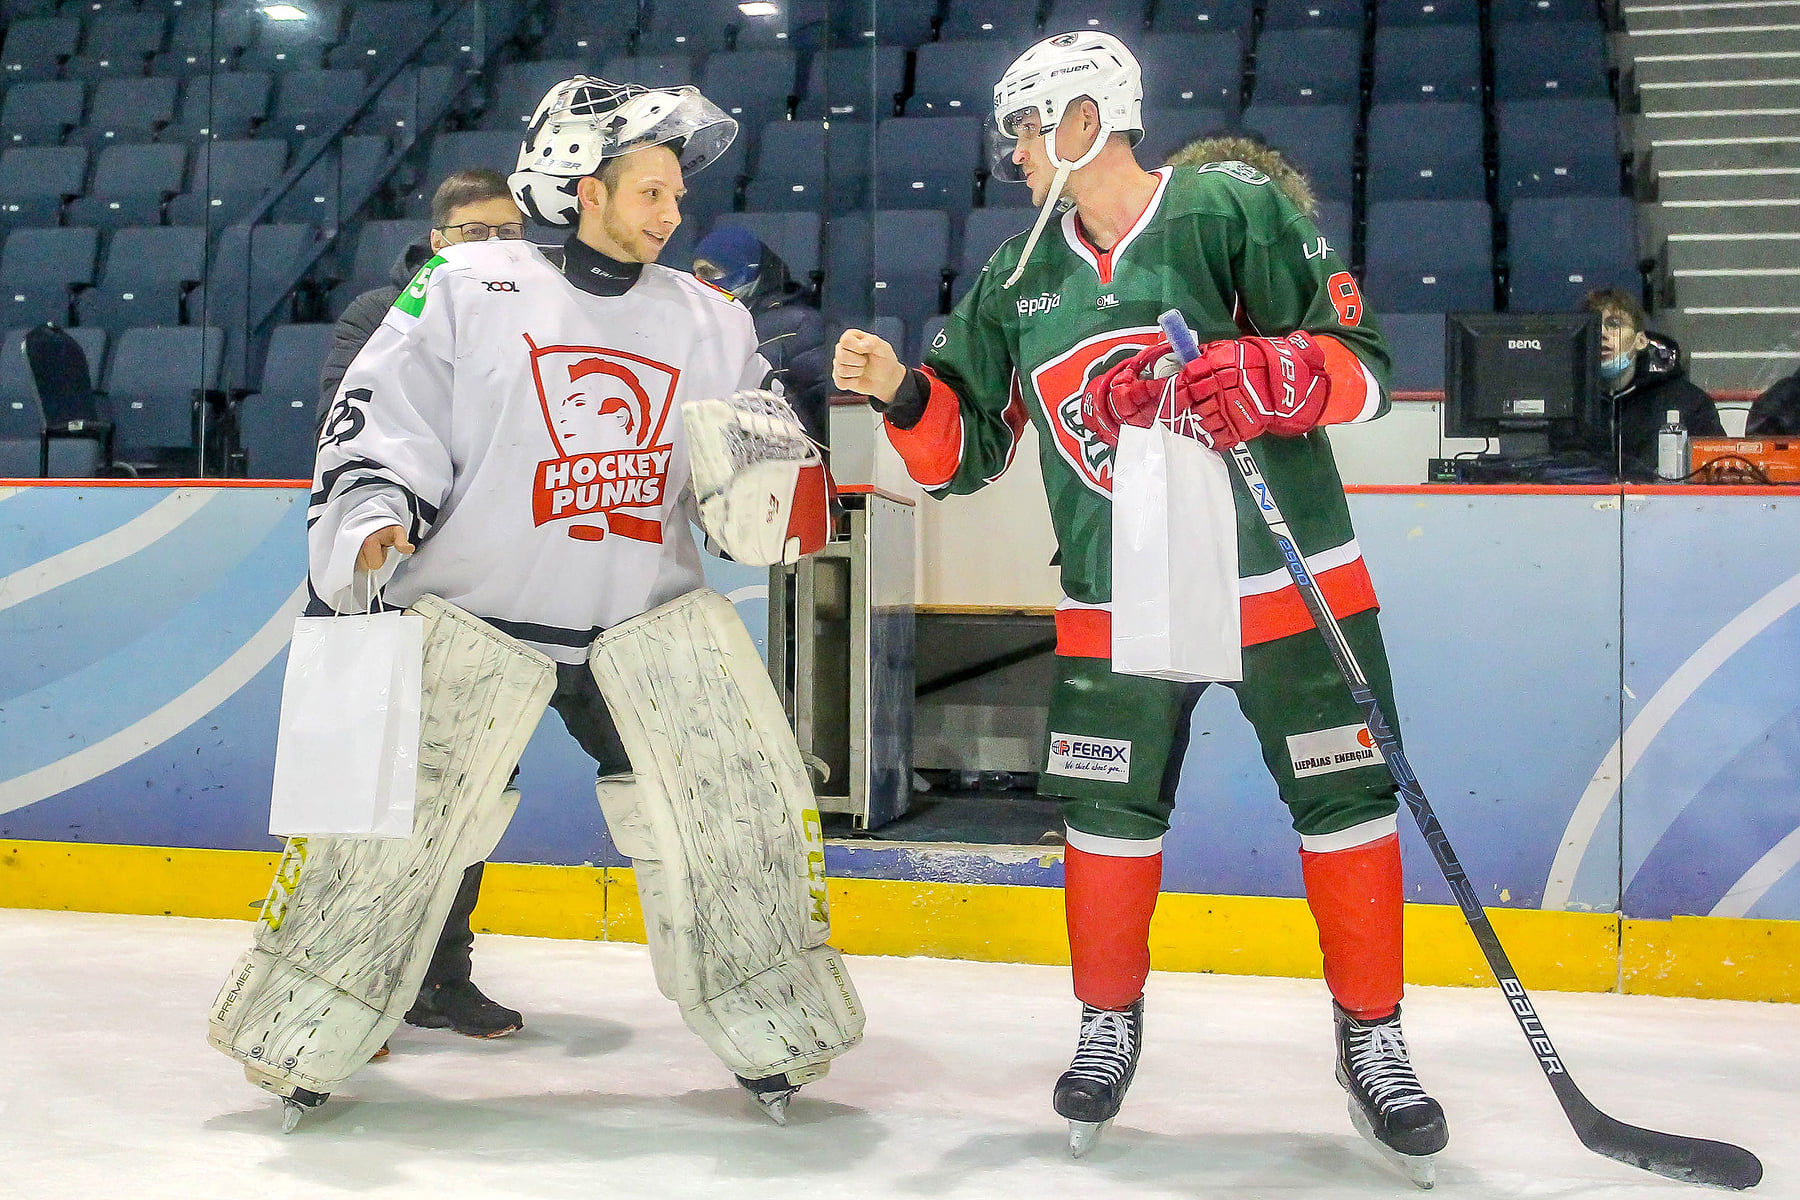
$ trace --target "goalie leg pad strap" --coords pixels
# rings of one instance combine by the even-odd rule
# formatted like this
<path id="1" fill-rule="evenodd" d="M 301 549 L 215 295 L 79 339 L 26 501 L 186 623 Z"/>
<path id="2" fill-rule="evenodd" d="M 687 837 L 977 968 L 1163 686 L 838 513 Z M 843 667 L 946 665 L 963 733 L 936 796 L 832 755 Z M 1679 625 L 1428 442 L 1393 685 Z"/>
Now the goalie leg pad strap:
<path id="1" fill-rule="evenodd" d="M 632 856 L 659 988 L 681 1007 L 684 1019 L 735 1073 L 754 1080 L 785 1072 L 794 1083 L 822 1074 L 830 1060 L 860 1040 L 865 1016 L 840 957 L 830 946 L 822 835 L 805 767 L 765 668 L 733 607 L 717 593 L 702 588 L 604 633 L 590 651 L 590 665 L 634 766 L 634 783 L 603 779 L 598 790 L 609 828 L 622 851 Z"/>
<path id="2" fill-rule="evenodd" d="M 519 794 L 506 785 L 554 690 L 554 666 L 549 659 L 440 599 L 427 595 L 407 611 L 426 617 L 415 827 L 412 838 L 292 838 L 255 930 L 253 945 L 238 962 L 209 1013 L 209 1041 L 244 1064 L 252 1080 L 280 1096 L 298 1089 L 328 1095 L 381 1046 L 413 1003 L 466 867 L 489 856 L 511 818 Z"/>

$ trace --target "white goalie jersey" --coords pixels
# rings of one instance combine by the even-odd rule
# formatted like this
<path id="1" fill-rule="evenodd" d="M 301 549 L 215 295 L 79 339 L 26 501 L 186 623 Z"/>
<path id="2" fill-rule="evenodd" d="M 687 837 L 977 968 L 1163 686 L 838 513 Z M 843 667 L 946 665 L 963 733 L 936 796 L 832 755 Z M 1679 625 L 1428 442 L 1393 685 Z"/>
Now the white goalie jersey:
<path id="1" fill-rule="evenodd" d="M 696 515 L 682 405 L 766 386 L 770 368 L 759 353 L 752 318 L 740 303 L 689 275 L 649 263 L 626 293 L 612 298 L 577 289 L 536 247 L 521 240 L 452 245 L 424 266 L 346 373 L 321 436 L 309 516 L 309 566 L 314 592 L 337 611 L 363 609 L 364 586 L 353 586 L 357 553 L 366 535 L 392 523 L 402 525 L 417 552 L 389 566 L 384 599 L 397 607 L 434 593 L 563 662 L 580 663 L 597 632 L 701 586 L 701 565 L 688 522 Z"/>

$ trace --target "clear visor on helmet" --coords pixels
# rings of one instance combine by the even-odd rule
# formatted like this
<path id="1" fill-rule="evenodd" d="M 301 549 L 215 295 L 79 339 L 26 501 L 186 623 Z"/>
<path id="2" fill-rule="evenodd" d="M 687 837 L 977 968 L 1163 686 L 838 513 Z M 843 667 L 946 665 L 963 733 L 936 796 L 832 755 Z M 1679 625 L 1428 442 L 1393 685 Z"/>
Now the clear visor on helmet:
<path id="1" fill-rule="evenodd" d="M 651 90 L 630 99 L 608 122 L 609 143 L 603 151 L 603 157 L 612 158 L 649 146 L 672 144 L 685 172 L 699 171 L 720 156 L 729 146 L 738 131 L 738 123 L 692 87 Z"/>
<path id="2" fill-rule="evenodd" d="M 1054 129 L 1046 130 L 1040 108 L 1034 104 L 1019 108 L 999 117 L 990 116 L 984 123 L 984 132 L 989 158 L 990 172 L 994 177 L 1006 182 L 1024 182 L 1024 169 L 1018 160 L 1020 143 L 1028 144 Z"/>

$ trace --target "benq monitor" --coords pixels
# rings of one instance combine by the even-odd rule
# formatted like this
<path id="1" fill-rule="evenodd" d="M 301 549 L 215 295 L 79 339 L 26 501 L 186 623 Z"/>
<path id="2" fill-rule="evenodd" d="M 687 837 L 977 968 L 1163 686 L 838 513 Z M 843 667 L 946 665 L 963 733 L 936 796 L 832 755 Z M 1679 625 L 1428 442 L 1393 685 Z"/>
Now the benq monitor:
<path id="1" fill-rule="evenodd" d="M 1452 313 L 1446 319 L 1446 393 L 1444 435 L 1499 439 L 1502 456 L 1546 454 L 1552 449 L 1603 450 L 1609 435 L 1601 404 L 1603 396 L 1599 374 L 1599 317 L 1595 313 Z"/>

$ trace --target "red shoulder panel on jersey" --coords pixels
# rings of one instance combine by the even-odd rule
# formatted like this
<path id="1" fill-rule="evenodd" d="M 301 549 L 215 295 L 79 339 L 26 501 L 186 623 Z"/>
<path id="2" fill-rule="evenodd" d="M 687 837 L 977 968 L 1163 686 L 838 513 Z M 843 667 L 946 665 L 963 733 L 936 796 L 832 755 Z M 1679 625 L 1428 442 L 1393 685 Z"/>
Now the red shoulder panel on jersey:
<path id="1" fill-rule="evenodd" d="M 883 428 L 890 442 L 905 462 L 910 476 L 921 485 L 930 488 L 945 486 L 954 478 L 962 460 L 964 440 L 960 401 L 952 388 L 937 377 L 928 366 L 921 369 L 928 382 L 929 390 L 925 412 L 911 429 L 900 429 L 884 420 Z"/>
<path id="2" fill-rule="evenodd" d="M 1370 415 L 1379 398 L 1371 395 L 1372 376 L 1367 373 L 1360 359 L 1340 339 L 1327 335 L 1309 335 L 1325 354 L 1326 370 L 1331 382 L 1331 389 L 1319 425 L 1351 422 Z"/>

